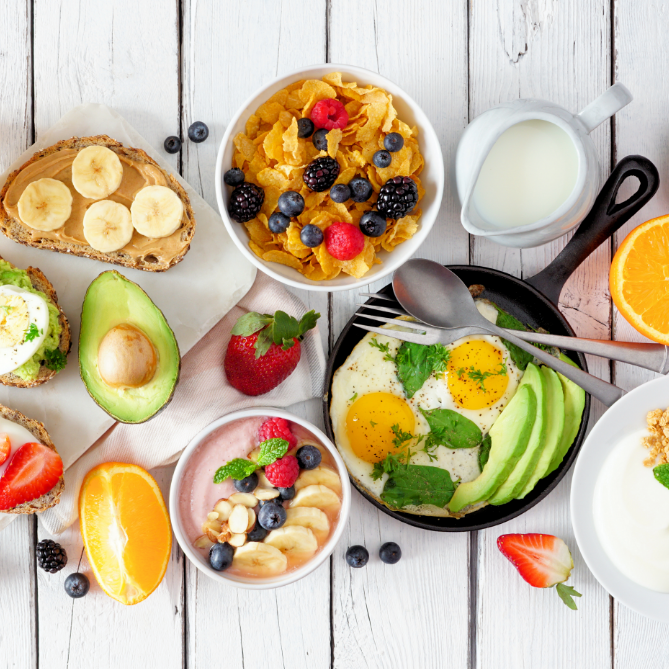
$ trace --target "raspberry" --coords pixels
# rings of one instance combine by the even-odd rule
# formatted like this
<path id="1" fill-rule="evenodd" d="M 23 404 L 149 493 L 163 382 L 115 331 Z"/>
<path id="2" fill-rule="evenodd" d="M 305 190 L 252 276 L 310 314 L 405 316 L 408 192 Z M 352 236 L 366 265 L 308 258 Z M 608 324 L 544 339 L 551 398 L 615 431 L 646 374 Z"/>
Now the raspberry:
<path id="1" fill-rule="evenodd" d="M 257 435 L 260 443 L 268 439 L 275 438 L 283 439 L 289 442 L 289 449 L 295 448 L 297 444 L 297 439 L 291 430 L 287 420 L 278 417 L 274 417 L 267 420 L 262 424 Z"/>
<path id="2" fill-rule="evenodd" d="M 316 128 L 335 129 L 342 129 L 346 127 L 349 118 L 348 113 L 341 102 L 335 99 L 324 99 L 317 102 L 312 109 L 311 114 L 311 118 Z"/>
<path id="3" fill-rule="evenodd" d="M 289 488 L 293 486 L 299 474 L 299 465 L 296 457 L 289 455 L 284 456 L 284 457 L 265 467 L 265 475 L 268 481 L 274 486 L 280 488 Z"/>
<path id="4" fill-rule="evenodd" d="M 365 239 L 363 234 L 357 226 L 343 222 L 335 222 L 325 229 L 324 234 L 326 249 L 334 258 L 344 261 L 353 259 L 362 252 L 365 244 Z"/>

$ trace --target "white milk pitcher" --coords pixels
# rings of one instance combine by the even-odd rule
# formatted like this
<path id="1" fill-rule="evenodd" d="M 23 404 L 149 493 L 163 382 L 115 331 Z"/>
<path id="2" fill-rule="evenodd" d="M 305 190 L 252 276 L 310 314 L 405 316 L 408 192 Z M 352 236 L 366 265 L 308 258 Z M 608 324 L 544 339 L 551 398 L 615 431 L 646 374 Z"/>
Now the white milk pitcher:
<path id="1" fill-rule="evenodd" d="M 633 96 L 623 84 L 617 83 L 575 116 L 557 104 L 541 100 L 520 99 L 494 107 L 480 115 L 469 124 L 460 140 L 456 155 L 456 178 L 459 197 L 462 204 L 461 223 L 470 234 L 488 237 L 499 244 L 519 248 L 534 247 L 556 239 L 579 225 L 593 205 L 600 186 L 598 156 L 589 133 L 631 101 Z"/>

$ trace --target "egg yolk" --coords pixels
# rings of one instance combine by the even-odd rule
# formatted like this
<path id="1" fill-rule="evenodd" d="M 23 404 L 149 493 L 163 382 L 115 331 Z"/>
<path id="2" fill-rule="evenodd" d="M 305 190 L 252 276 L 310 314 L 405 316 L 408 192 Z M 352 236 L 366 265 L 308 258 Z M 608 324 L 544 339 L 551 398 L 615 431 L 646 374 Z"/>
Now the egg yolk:
<path id="1" fill-rule="evenodd" d="M 508 374 L 504 364 L 502 351 L 485 340 L 470 340 L 456 347 L 451 353 L 448 363 L 448 387 L 454 399 L 461 407 L 473 410 L 485 408 L 494 405 L 504 394 L 508 385 Z"/>
<path id="2" fill-rule="evenodd" d="M 370 463 L 378 462 L 384 459 L 388 453 L 396 451 L 396 446 L 392 443 L 395 436 L 392 427 L 396 425 L 403 431 L 413 433 L 415 426 L 415 419 L 412 410 L 404 399 L 395 395 L 384 392 L 377 392 L 364 395 L 356 400 L 349 409 L 346 419 L 346 432 L 353 451 L 361 459 Z"/>

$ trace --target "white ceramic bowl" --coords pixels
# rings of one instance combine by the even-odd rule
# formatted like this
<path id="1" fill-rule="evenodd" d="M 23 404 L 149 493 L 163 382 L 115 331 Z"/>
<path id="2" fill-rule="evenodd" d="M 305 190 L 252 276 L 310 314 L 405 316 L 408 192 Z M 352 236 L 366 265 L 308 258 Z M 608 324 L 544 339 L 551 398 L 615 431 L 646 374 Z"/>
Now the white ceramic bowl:
<path id="1" fill-rule="evenodd" d="M 215 179 L 216 194 L 219 211 L 232 240 L 246 257 L 261 270 L 281 282 L 297 288 L 319 291 L 336 291 L 360 288 L 393 272 L 415 253 L 427 236 L 435 221 L 441 205 L 444 183 L 444 163 L 439 140 L 428 118 L 415 101 L 395 84 L 378 74 L 362 68 L 346 65 L 325 64 L 310 66 L 276 79 L 252 95 L 242 106 L 232 119 L 222 140 L 217 157 Z M 312 281 L 290 267 L 264 261 L 254 254 L 249 247 L 249 237 L 244 226 L 230 219 L 227 210 L 230 190 L 222 181 L 223 174 L 231 167 L 234 148 L 232 140 L 237 133 L 244 131 L 247 119 L 259 106 L 275 93 L 291 83 L 302 79 L 319 78 L 331 72 L 342 72 L 344 79 L 380 87 L 391 93 L 399 118 L 411 126 L 416 125 L 419 130 L 418 141 L 425 163 L 420 178 L 426 193 L 420 203 L 421 214 L 419 230 L 412 238 L 399 245 L 391 252 L 382 251 L 378 254 L 383 264 L 374 265 L 366 275 L 360 279 L 343 274 L 330 281 Z"/>
<path id="2" fill-rule="evenodd" d="M 646 412 L 658 408 L 666 409 L 669 405 L 669 378 L 663 376 L 636 388 L 609 408 L 592 430 L 582 446 L 574 468 L 571 492 L 571 518 L 578 546 L 588 566 L 602 586 L 613 596 L 625 605 L 643 615 L 669 623 L 669 594 L 656 592 L 639 585 L 620 572 L 605 552 L 598 538 L 594 521 L 593 504 L 595 485 L 605 460 L 617 443 L 630 434 L 646 427 Z"/>
<path id="3" fill-rule="evenodd" d="M 305 420 L 285 411 L 269 407 L 259 408 L 237 411 L 216 420 L 194 437 L 184 450 L 174 471 L 169 498 L 170 513 L 173 530 L 180 547 L 193 564 L 203 573 L 216 581 L 247 589 L 256 590 L 270 589 L 290 584 L 310 574 L 327 559 L 333 551 L 343 532 L 349 516 L 351 501 L 351 490 L 348 474 L 344 463 L 336 448 L 324 433 L 312 424 Z M 322 444 L 327 448 L 335 461 L 342 486 L 342 504 L 339 518 L 336 528 L 327 542 L 313 558 L 296 570 L 269 578 L 242 577 L 213 570 L 202 553 L 193 548 L 182 527 L 179 505 L 179 496 L 184 469 L 193 453 L 207 438 L 211 433 L 220 427 L 240 419 L 258 416 L 280 417 L 298 424 L 305 428 Z"/>

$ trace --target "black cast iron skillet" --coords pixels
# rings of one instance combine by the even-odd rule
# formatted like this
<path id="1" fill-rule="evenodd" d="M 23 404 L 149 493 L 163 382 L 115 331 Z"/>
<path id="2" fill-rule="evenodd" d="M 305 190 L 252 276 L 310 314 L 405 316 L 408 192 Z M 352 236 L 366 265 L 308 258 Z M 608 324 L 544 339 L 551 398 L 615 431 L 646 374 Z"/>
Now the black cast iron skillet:
<path id="1" fill-rule="evenodd" d="M 480 284 L 486 288 L 482 295 L 530 326 L 544 329 L 553 334 L 575 336 L 574 331 L 557 306 L 562 287 L 577 267 L 597 248 L 651 199 L 659 187 L 659 176 L 656 167 L 646 158 L 639 156 L 628 156 L 620 161 L 603 187 L 593 207 L 565 248 L 543 271 L 525 281 L 498 270 L 474 266 L 449 266 L 467 285 Z M 419 516 L 391 510 L 373 498 L 356 484 L 352 476 L 351 481 L 363 496 L 385 513 L 405 523 L 427 530 L 452 532 L 478 530 L 503 523 L 521 514 L 535 505 L 552 491 L 574 462 L 585 436 L 589 415 L 591 399 L 587 394 L 581 426 L 574 442 L 562 463 L 551 475 L 539 481 L 534 489 L 523 500 L 515 500 L 500 506 L 488 505 L 459 519 Z M 356 314 L 349 321 L 338 338 L 328 362 L 326 372 L 323 405 L 325 427 L 329 438 L 335 441 L 330 418 L 330 389 L 334 372 L 339 368 L 366 333 L 352 326 L 354 321 L 374 325 L 379 323 L 365 320 L 363 315 Z M 639 179 L 639 189 L 624 202 L 616 204 L 616 196 L 623 181 L 632 176 Z M 585 356 L 579 353 L 567 353 L 582 369 L 587 370 Z M 380 292 L 393 297 L 392 285 L 388 284 Z M 368 303 L 388 304 L 371 298 Z"/>

